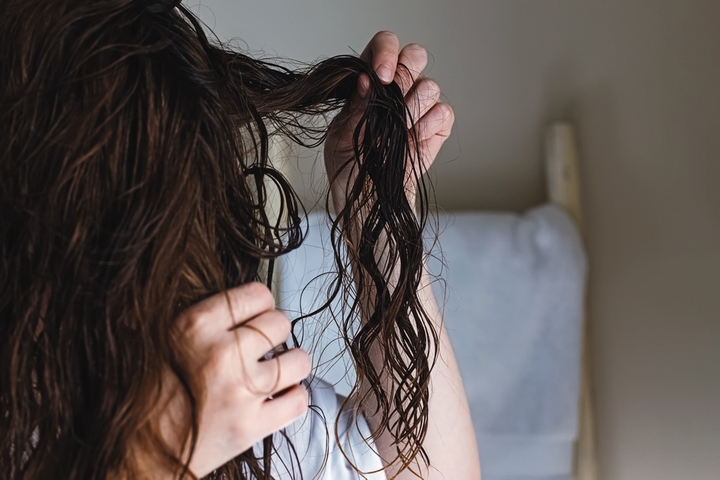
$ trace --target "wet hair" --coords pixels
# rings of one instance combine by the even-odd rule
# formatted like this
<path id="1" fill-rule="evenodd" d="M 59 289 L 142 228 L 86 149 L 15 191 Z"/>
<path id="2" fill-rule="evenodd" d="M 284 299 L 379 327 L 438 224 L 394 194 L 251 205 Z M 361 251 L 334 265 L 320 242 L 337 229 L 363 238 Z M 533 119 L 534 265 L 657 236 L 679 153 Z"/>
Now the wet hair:
<path id="1" fill-rule="evenodd" d="M 304 210 L 287 179 L 269 163 L 268 144 L 273 135 L 282 134 L 303 145 L 319 145 L 328 131 L 307 119 L 335 113 L 351 96 L 362 73 L 371 79 L 368 104 L 354 132 L 353 174 L 345 207 L 332 217 L 332 246 L 336 265 L 330 297 L 344 299 L 342 336 L 352 355 L 358 381 L 351 402 L 377 405 L 376 417 L 397 442 L 396 464 L 406 468 L 415 460 L 430 462 L 422 446 L 427 429 L 430 373 L 435 357 L 437 335 L 417 296 L 424 258 L 421 234 L 428 215 L 428 188 L 406 158 L 419 155 L 414 129 L 406 128 L 409 113 L 398 84 L 383 85 L 368 64 L 353 55 L 332 57 L 305 68 L 293 69 L 250 57 L 207 37 L 200 22 L 177 0 L 6 0 L 0 3 L 0 478 L 49 478 L 88 479 L 133 478 L 139 473 L 127 446 L 134 441 L 163 457 L 179 478 L 193 478 L 185 462 L 166 452 L 153 413 L 159 397 L 163 370 L 168 367 L 177 376 L 188 401 L 186 446 L 193 451 L 205 386 L 189 367 L 188 348 L 175 320 L 184 309 L 211 295 L 262 277 L 263 265 L 302 245 Z M 271 440 L 260 457 L 251 448 L 209 475 L 211 479 L 270 478 Z M 407 177 L 420 182 L 417 206 L 408 204 L 404 187 Z M 272 222 L 267 212 L 270 189 L 278 192 L 282 211 Z M 384 353 L 383 365 L 373 365 L 368 354 L 373 343 Z M 359 225 L 351 241 L 343 241 L 343 225 Z M 352 325 L 363 307 L 367 315 L 361 329 Z M 391 378 L 396 388 L 386 391 L 379 377 Z M 384 262 L 375 257 L 379 247 L 385 250 Z"/>

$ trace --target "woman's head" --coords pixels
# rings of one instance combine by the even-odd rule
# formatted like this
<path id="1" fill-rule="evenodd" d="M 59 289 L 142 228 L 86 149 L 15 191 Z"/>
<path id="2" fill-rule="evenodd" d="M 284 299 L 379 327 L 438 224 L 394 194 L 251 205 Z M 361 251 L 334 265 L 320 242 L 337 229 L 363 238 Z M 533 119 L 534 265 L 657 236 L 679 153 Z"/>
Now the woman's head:
<path id="1" fill-rule="evenodd" d="M 177 2 L 166 0 L 7 0 L 0 7 L 0 353 L 0 470 L 10 477 L 49 478 L 61 470 L 69 478 L 105 478 L 110 471 L 134 471 L 125 447 L 134 439 L 159 449 L 152 415 L 164 366 L 169 366 L 182 382 L 191 405 L 188 442 L 193 443 L 203 394 L 203 383 L 186 368 L 185 348 L 174 321 L 182 310 L 212 294 L 259 278 L 260 264 L 298 246 L 302 239 L 301 208 L 289 183 L 268 164 L 268 137 L 277 131 L 306 144 L 323 140 L 324 130 L 307 127 L 302 118 L 334 111 L 349 97 L 360 73 L 370 74 L 374 90 L 356 144 L 358 174 L 347 208 L 336 217 L 336 225 L 357 216 L 357 205 L 371 198 L 382 199 L 367 218 L 367 233 L 353 254 L 376 281 L 376 318 L 354 338 L 349 338 L 361 378 L 378 378 L 361 346 L 379 339 L 391 358 L 400 358 L 400 336 L 417 346 L 415 364 L 389 362 L 390 370 L 426 384 L 432 354 L 424 341 L 435 333 L 413 325 L 425 318 L 415 296 L 422 253 L 419 224 L 403 197 L 404 156 L 411 152 L 402 96 L 396 86 L 383 87 L 366 64 L 353 57 L 333 57 L 305 71 L 290 71 L 210 43 L 194 17 Z M 389 291 L 365 250 L 374 246 L 381 230 L 394 242 L 396 259 L 408 265 L 393 293 Z M 402 394 L 417 397 L 415 410 L 402 414 L 396 437 L 410 439 L 411 448 L 400 452 L 403 463 L 420 452 L 427 406 L 426 388 Z M 242 468 L 262 476 L 265 467 L 247 451 L 224 472 L 243 479 Z M 280 192 L 283 211 L 277 223 L 268 221 L 266 210 L 268 184 Z M 337 296 L 352 282 L 336 238 Z M 372 393 L 387 416 L 393 402 L 379 388 Z M 402 333 L 382 326 L 396 320 Z"/>

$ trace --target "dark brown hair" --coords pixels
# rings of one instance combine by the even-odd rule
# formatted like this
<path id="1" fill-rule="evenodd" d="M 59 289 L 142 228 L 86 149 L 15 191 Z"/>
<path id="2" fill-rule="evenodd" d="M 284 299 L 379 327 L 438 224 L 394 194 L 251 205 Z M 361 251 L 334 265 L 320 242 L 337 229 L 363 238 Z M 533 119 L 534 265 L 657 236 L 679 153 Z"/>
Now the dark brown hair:
<path id="1" fill-rule="evenodd" d="M 354 178 L 345 208 L 333 218 L 333 243 L 337 270 L 330 296 L 345 299 L 344 336 L 353 356 L 360 382 L 368 385 L 383 425 L 397 439 L 397 462 L 406 467 L 417 457 L 429 462 L 421 446 L 427 429 L 429 375 L 435 356 L 436 333 L 416 297 L 423 264 L 422 230 L 427 216 L 427 190 L 421 180 L 417 215 L 404 194 L 407 177 L 419 180 L 420 172 L 406 171 L 406 157 L 418 154 L 406 125 L 408 112 L 398 85 L 383 86 L 368 64 L 352 56 L 332 57 L 306 69 L 294 70 L 254 59 L 208 39 L 197 19 L 176 0 L 6 0 L 0 3 L 0 478 L 106 479 L 110 474 L 132 478 L 137 472 L 127 445 L 135 439 L 160 452 L 159 431 L 151 415 L 159 395 L 163 368 L 169 366 L 180 381 L 190 406 L 188 444 L 195 445 L 204 385 L 187 367 L 186 347 L 174 321 L 181 311 L 202 299 L 258 278 L 262 263 L 300 246 L 303 237 L 302 208 L 289 182 L 268 163 L 268 141 L 277 132 L 305 145 L 318 144 L 326 136 L 326 129 L 308 126 L 307 117 L 333 113 L 349 99 L 362 72 L 371 76 L 370 100 L 355 134 Z M 249 450 L 211 474 L 210 478 L 270 478 L 269 466 Z M 283 213 L 270 223 L 266 211 L 269 185 L 279 191 Z M 372 298 L 368 320 L 358 332 L 350 326 L 360 309 L 359 298 Z M 343 254 L 341 226 L 360 221 L 360 229 Z M 372 366 L 368 351 L 377 342 L 386 356 L 382 368 Z M 179 458 L 169 458 L 179 476 L 191 476 Z M 388 393 L 381 386 L 380 375 L 394 379 L 396 388 Z M 387 261 L 379 265 L 374 255 L 383 241 Z M 389 268 L 398 273 L 391 286 L 386 278 Z M 368 402 L 356 389 L 355 402 Z M 354 280 L 350 264 L 359 272 Z"/>

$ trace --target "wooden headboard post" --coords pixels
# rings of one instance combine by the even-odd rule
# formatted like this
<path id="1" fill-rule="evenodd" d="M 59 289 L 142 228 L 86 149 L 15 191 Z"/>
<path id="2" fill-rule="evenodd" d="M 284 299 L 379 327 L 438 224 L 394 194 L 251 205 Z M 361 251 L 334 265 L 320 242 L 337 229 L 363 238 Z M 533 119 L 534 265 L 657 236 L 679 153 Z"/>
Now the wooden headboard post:
<path id="1" fill-rule="evenodd" d="M 550 125 L 547 130 L 545 144 L 545 162 L 549 200 L 566 209 L 575 222 L 581 235 L 583 231 L 578 154 L 577 143 L 573 126 L 565 122 L 557 122 Z M 595 413 L 594 390 L 590 346 L 590 332 L 586 299 L 583 326 L 581 381 L 581 389 L 579 401 L 579 426 L 578 437 L 576 441 L 574 473 L 577 480 L 600 480 L 595 441 Z"/>

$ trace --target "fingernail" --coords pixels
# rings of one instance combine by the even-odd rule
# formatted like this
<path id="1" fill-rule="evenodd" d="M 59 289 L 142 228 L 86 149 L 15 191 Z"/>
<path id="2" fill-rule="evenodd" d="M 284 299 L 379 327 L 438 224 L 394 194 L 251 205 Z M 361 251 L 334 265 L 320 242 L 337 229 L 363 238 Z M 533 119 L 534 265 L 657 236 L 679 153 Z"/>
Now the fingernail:
<path id="1" fill-rule="evenodd" d="M 392 79 L 392 70 L 390 66 L 386 65 L 381 65 L 378 69 L 377 73 L 381 80 L 382 80 L 389 83 Z"/>

